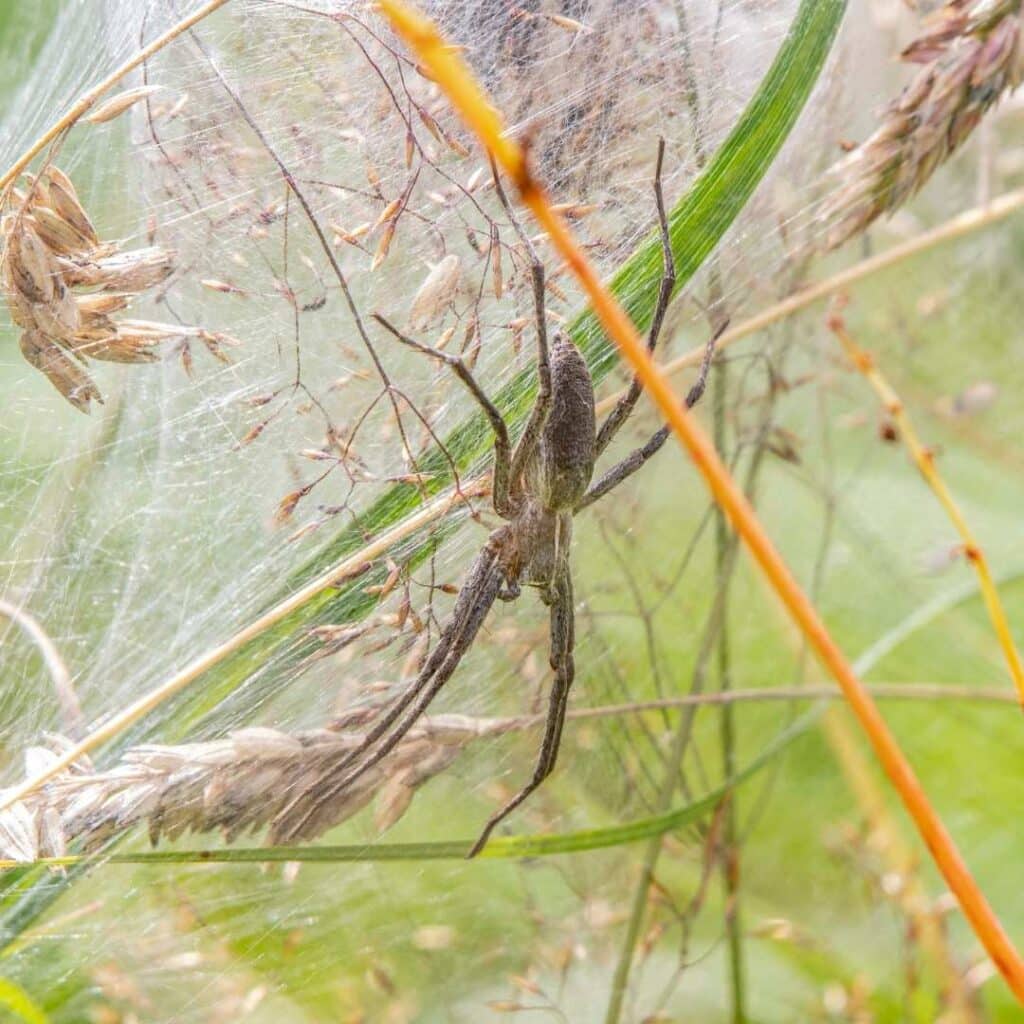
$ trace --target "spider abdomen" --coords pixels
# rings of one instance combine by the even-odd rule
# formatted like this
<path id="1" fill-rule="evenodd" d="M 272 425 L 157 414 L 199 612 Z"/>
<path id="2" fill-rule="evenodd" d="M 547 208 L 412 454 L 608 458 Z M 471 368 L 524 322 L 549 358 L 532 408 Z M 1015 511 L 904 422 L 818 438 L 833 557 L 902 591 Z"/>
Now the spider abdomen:
<path id="1" fill-rule="evenodd" d="M 537 496 L 549 511 L 572 510 L 586 491 L 592 477 L 595 458 L 596 419 L 593 383 L 586 363 L 576 346 L 563 335 L 558 335 L 551 350 L 551 406 L 541 440 L 539 455 Z"/>

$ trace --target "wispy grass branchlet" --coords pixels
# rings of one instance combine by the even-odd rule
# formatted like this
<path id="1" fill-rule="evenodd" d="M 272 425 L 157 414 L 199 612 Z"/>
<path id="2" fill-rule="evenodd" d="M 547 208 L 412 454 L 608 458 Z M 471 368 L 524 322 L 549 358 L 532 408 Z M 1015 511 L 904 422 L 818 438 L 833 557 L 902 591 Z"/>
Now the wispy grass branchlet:
<path id="1" fill-rule="evenodd" d="M 875 131 L 832 169 L 840 183 L 825 206 L 822 219 L 828 225 L 827 246 L 833 249 L 859 233 L 881 216 L 896 209 L 920 189 L 936 169 L 958 149 L 998 99 L 1019 85 L 1024 73 L 1021 49 L 1021 0 L 949 0 L 928 19 L 925 31 L 902 51 L 902 59 L 921 66 L 913 80 L 885 110 Z"/>

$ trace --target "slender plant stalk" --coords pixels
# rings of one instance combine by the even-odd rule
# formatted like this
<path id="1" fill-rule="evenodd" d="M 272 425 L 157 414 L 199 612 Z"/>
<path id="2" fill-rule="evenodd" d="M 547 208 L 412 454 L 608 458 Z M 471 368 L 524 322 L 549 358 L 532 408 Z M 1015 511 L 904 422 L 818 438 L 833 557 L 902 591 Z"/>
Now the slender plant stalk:
<path id="1" fill-rule="evenodd" d="M 724 809 L 721 858 L 722 879 L 725 895 L 724 917 L 727 939 L 732 1018 L 733 1024 L 742 1024 L 746 1021 L 742 923 L 740 917 L 740 853 L 737 838 L 735 798 L 731 798 Z M 726 406 L 728 383 L 728 362 L 718 362 L 714 374 L 713 429 L 714 444 L 720 455 L 724 455 L 727 437 Z M 727 695 L 732 691 L 729 605 L 726 599 L 716 646 L 716 658 L 720 692 Z M 725 701 L 720 718 L 720 735 L 723 777 L 730 777 L 735 769 L 735 725 L 732 704 Z M 729 559 L 729 553 L 736 543 L 720 506 L 716 506 L 715 531 L 715 559 L 717 575 L 723 572 Z"/>
<path id="2" fill-rule="evenodd" d="M 605 1024 L 619 1024 L 634 956 L 655 871 L 662 849 L 662 836 L 653 837 L 644 852 L 639 880 L 635 889 L 618 959 L 612 979 L 608 1005 L 604 1019 Z M 726 615 L 730 589 L 737 559 L 738 545 L 736 538 L 726 536 L 727 543 L 719 570 L 717 587 L 694 667 L 691 695 L 700 697 L 707 671 L 707 666 L 720 638 Z M 697 707 L 693 704 L 680 720 L 665 762 L 665 775 L 655 806 L 663 810 L 669 807 L 678 781 L 683 761 L 692 733 Z M 761 446 L 755 455 L 748 477 L 748 489 L 752 489 L 760 468 L 764 450 Z"/>
<path id="3" fill-rule="evenodd" d="M 718 859 L 725 894 L 724 921 L 727 939 L 732 1024 L 744 1024 L 745 1006 L 742 934 L 740 918 L 739 851 L 736 841 L 736 801 L 730 798 L 723 805 L 720 847 Z M 692 126 L 697 166 L 703 172 L 708 157 L 703 140 L 704 105 L 694 68 L 691 40 L 685 6 L 680 2 L 678 9 L 686 72 L 686 98 Z M 724 458 L 727 440 L 727 424 L 728 362 L 719 360 L 715 365 L 713 380 L 713 440 L 718 453 Z M 712 337 L 720 338 L 729 324 L 719 257 L 716 252 L 709 260 L 708 319 Z M 716 645 L 716 660 L 720 693 L 731 689 L 729 604 L 726 596 L 723 604 Z M 735 544 L 722 509 L 714 505 L 714 532 L 716 579 L 723 579 Z M 735 766 L 735 741 L 733 708 L 728 702 L 723 705 L 719 720 L 723 778 L 730 778 Z M 724 0 L 719 0 L 718 13 L 720 18 Z"/>
<path id="4" fill-rule="evenodd" d="M 888 870 L 898 875 L 901 885 L 895 901 L 914 929 L 915 936 L 938 978 L 944 1005 L 943 1021 L 953 1024 L 980 1024 L 966 979 L 954 960 L 943 921 L 921 879 L 917 854 L 904 840 L 887 806 L 872 767 L 859 746 L 854 732 L 838 707 L 833 706 L 822 716 L 822 731 L 870 830 L 872 849 L 876 849 L 885 860 Z M 1004 691 L 1003 702 L 1014 702 L 1016 698 Z"/>
<path id="5" fill-rule="evenodd" d="M 127 75 L 195 25 L 226 4 L 229 0 L 209 0 L 205 4 L 138 51 L 103 80 L 83 94 L 62 117 L 49 128 L 28 148 L 0 178 L 0 193 L 13 183 L 43 149 L 71 127 L 108 91 Z"/>
<path id="6" fill-rule="evenodd" d="M 938 471 L 933 452 L 920 441 L 903 402 L 878 367 L 870 353 L 859 347 L 840 316 L 836 314 L 829 318 L 829 326 L 844 348 L 852 364 L 867 378 L 896 427 L 920 472 L 947 514 L 963 542 L 964 555 L 974 567 L 987 611 L 1008 667 L 1019 700 L 1024 706 L 1024 666 L 1014 641 L 1011 628 L 986 556 L 954 498 Z"/>
<path id="7" fill-rule="evenodd" d="M 807 308 L 817 302 L 845 291 L 852 285 L 933 248 L 985 229 L 1008 218 L 1024 208 L 1024 188 L 1006 193 L 989 202 L 966 211 L 930 230 L 851 266 L 821 281 L 808 286 L 726 330 L 716 342 L 716 354 L 749 337 Z M 701 345 L 661 365 L 662 372 L 670 376 L 700 364 L 705 349 Z M 597 408 L 599 412 L 612 407 L 619 398 L 617 393 L 602 401 Z"/>
<path id="8" fill-rule="evenodd" d="M 804 700 L 840 699 L 843 695 L 833 686 L 817 686 L 801 685 L 764 688 L 732 688 L 728 690 L 612 705 L 574 709 L 566 714 L 573 720 L 614 717 L 627 713 L 647 712 L 684 707 L 693 705 L 726 707 L 744 703 Z M 909 683 L 879 683 L 865 684 L 875 699 L 901 701 L 958 701 L 1003 704 L 1016 704 L 1016 698 L 1003 688 L 923 682 Z M 536 716 L 522 721 L 536 725 L 543 724 L 544 716 Z"/>
<path id="9" fill-rule="evenodd" d="M 603 284 L 531 171 L 525 151 L 505 130 L 503 120 L 458 53 L 421 12 L 399 0 L 382 0 L 377 4 L 429 71 L 455 108 L 505 170 L 557 250 L 585 290 L 598 318 L 691 458 L 777 594 L 823 662 L 836 679 L 971 926 L 1016 997 L 1024 1004 L 1024 963 L 977 884 L 875 704 L 758 521 L 753 510 L 697 422 L 677 400 L 664 373 L 653 362 L 640 335 L 621 306 Z M 816 7 L 823 11 L 830 5 L 821 1 Z"/>

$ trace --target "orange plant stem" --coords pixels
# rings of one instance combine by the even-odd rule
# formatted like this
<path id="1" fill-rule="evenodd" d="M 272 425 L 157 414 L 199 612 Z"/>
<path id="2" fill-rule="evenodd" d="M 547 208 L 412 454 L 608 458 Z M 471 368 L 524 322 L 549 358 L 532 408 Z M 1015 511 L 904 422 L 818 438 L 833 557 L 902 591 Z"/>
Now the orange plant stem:
<path id="1" fill-rule="evenodd" d="M 878 368 L 871 354 L 859 347 L 850 334 L 841 316 L 834 314 L 829 319 L 829 326 L 845 349 L 853 365 L 868 379 L 899 432 L 921 474 L 940 502 L 961 538 L 965 556 L 975 569 L 986 608 L 1007 664 L 1019 700 L 1024 706 L 1024 667 L 986 557 L 955 500 L 938 471 L 932 451 L 920 441 L 901 399 Z"/>
<path id="2" fill-rule="evenodd" d="M 1024 963 L 986 900 L 873 701 L 759 523 L 753 509 L 718 456 L 711 442 L 677 399 L 667 379 L 652 360 L 634 325 L 605 287 L 574 240 L 564 220 L 552 208 L 541 186 L 531 174 L 524 149 L 505 133 L 503 120 L 455 49 L 447 43 L 430 20 L 401 0 L 379 0 L 378 6 L 444 90 L 451 103 L 509 175 L 555 247 L 582 284 L 601 322 L 700 471 L 717 503 L 723 509 L 780 598 L 824 664 L 834 676 L 870 740 L 877 757 L 898 792 L 969 923 L 1018 1000 L 1024 1004 Z"/>

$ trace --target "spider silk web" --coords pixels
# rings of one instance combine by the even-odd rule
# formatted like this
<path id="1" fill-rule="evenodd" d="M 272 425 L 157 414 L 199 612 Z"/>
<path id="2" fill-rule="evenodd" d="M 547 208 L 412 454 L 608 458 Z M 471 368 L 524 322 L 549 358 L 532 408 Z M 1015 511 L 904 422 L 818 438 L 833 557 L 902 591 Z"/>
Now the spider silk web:
<path id="1" fill-rule="evenodd" d="M 96 752 L 92 770 L 111 770 L 138 744 L 225 744 L 246 729 L 251 751 L 322 731 L 401 692 L 435 641 L 467 567 L 498 519 L 473 483 L 490 465 L 476 406 L 448 369 L 400 344 L 372 315 L 462 358 L 518 424 L 530 399 L 509 400 L 533 369 L 535 328 L 526 250 L 498 197 L 479 147 L 367 3 L 234 0 L 137 70 L 126 85 L 158 87 L 117 120 L 75 127 L 56 154 L 103 239 L 172 252 L 173 274 L 133 304 L 131 315 L 208 331 L 168 341 L 153 364 L 89 363 L 103 400 L 85 417 L 23 360 L 8 319 L 0 346 L 0 598 L 38 624 L 67 668 L 75 711 L 19 618 L 0 620 L 0 728 L 6 785 L 39 764 L 39 746 L 61 748 L 236 633 L 343 556 L 349 557 L 458 477 L 470 501 L 380 554 L 339 595 L 317 601 Z M 602 1020 L 647 847 L 642 843 L 602 851 L 498 862 L 121 865 L 36 873 L 4 904 L 5 975 L 24 988 L 54 1021 L 472 1021 L 532 1018 Z M 781 701 L 637 712 L 612 706 L 721 691 L 825 683 L 744 557 L 733 563 L 701 482 L 672 442 L 638 475 L 577 519 L 572 552 L 577 605 L 576 681 L 557 774 L 503 827 L 506 833 L 575 832 L 655 815 L 681 717 L 693 714 L 671 807 L 697 799 L 763 752 L 807 705 Z M 1006 677 L 961 563 L 952 530 L 883 424 L 874 395 L 844 365 L 819 303 L 726 350 L 698 411 L 793 567 L 852 656 L 871 648 L 916 613 L 923 625 L 867 671 L 874 680 L 1000 686 Z M 610 276 L 656 227 L 653 181 L 659 136 L 665 139 L 664 195 L 674 206 L 722 143 L 770 66 L 799 5 L 792 1 L 475 0 L 427 5 L 486 84 L 601 273 Z M 728 826 L 740 855 L 747 994 L 758 1020 L 856 1019 L 858 985 L 879 1020 L 899 1020 L 906 981 L 905 919 L 885 886 L 886 866 L 825 735 L 815 727 L 737 793 Z M 1011 101 L 914 204 L 837 255 L 821 256 L 818 212 L 840 144 L 868 135 L 875 115 L 907 78 L 893 59 L 919 17 L 895 0 L 854 0 L 826 69 L 784 149 L 722 244 L 670 307 L 658 352 L 667 360 L 705 343 L 718 316 L 738 323 L 801 286 L 938 223 L 1020 178 L 1019 108 Z M 1011 220 L 876 277 L 855 291 L 848 320 L 879 356 L 932 444 L 1000 574 L 1020 572 L 1016 307 L 1018 229 Z M 547 611 L 532 593 L 498 606 L 430 713 L 466 716 L 482 735 L 424 748 L 317 841 L 352 846 L 470 839 L 531 771 L 540 733 L 495 721 L 543 712 L 549 685 Z M 727 828 L 722 808 L 667 839 L 645 905 L 622 1020 L 729 1020 L 727 906 L 715 852 Z M 885 708 L 1013 932 L 1024 906 L 1006 867 L 1020 787 L 993 791 L 984 779 L 1013 776 L 1021 742 L 1000 707 L 938 701 Z M 85 90 L 189 11 L 183 2 L 68 0 L 26 16 L 6 45 L 0 146 L 5 167 Z M 522 209 L 516 215 L 547 269 L 550 331 L 585 308 L 578 287 Z M 121 852 L 148 848 L 139 792 L 109 791 L 117 805 L 91 843 Z M 228 757 L 206 802 L 277 798 L 280 775 L 235 775 Z M 643 443 L 659 425 L 642 401 L 601 467 Z M 159 849 L 224 848 L 223 828 L 161 839 Z M 954 920 L 952 943 L 964 965 L 978 952 Z M 596 385 L 600 401 L 628 383 L 616 369 Z M 977 1020 L 1008 1019 L 987 989 Z M 265 841 L 260 828 L 227 837 L 242 848 Z M 714 616 L 724 585 L 729 593 L 726 633 Z M 178 751 L 183 766 L 202 764 L 200 747 Z"/>

